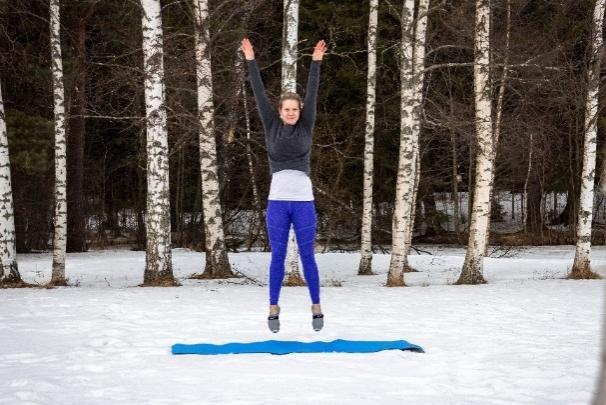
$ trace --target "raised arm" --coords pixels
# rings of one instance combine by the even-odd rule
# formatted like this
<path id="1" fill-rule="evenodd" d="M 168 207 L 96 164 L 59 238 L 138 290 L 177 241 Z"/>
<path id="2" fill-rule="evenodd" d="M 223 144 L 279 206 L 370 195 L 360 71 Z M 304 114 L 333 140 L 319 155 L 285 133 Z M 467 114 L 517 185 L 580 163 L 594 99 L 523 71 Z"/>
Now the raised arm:
<path id="1" fill-rule="evenodd" d="M 302 124 L 311 129 L 315 122 L 317 98 L 317 94 L 319 86 L 320 72 L 320 65 L 323 57 L 326 51 L 326 43 L 321 39 L 315 46 L 312 56 L 312 62 L 310 68 L 305 96 L 301 118 Z"/>
<path id="2" fill-rule="evenodd" d="M 244 38 L 241 43 L 241 49 L 244 54 L 249 72 L 251 84 L 256 101 L 260 117 L 265 128 L 269 128 L 271 121 L 277 118 L 277 113 L 267 97 L 262 79 L 255 58 L 253 47 L 248 38 Z"/>

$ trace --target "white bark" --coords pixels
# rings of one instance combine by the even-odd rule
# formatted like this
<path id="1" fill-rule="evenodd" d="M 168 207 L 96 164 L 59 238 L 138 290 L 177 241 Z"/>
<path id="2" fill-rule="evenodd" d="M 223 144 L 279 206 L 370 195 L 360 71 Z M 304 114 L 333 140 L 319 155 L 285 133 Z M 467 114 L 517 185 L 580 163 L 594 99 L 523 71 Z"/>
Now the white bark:
<path id="1" fill-rule="evenodd" d="M 51 0 L 49 9 L 50 15 L 50 32 L 53 87 L 55 142 L 55 183 L 54 192 L 55 196 L 54 207 L 54 222 L 53 257 L 51 283 L 60 284 L 65 284 L 65 264 L 67 241 L 67 209 L 66 186 L 66 157 L 65 102 L 63 76 L 63 70 L 60 35 L 60 13 L 59 0 Z"/>
<path id="2" fill-rule="evenodd" d="M 413 113 L 411 123 L 415 154 L 414 158 L 415 162 L 415 179 L 413 187 L 413 195 L 411 203 L 411 214 L 408 220 L 408 225 L 409 229 L 404 247 L 405 251 L 404 256 L 405 259 L 404 270 L 409 268 L 407 258 L 410 253 L 415 221 L 416 203 L 420 181 L 421 168 L 419 139 L 420 135 L 422 116 L 422 107 L 423 95 L 425 47 L 426 43 L 427 23 L 427 16 L 429 0 L 420 0 L 418 4 L 413 47 L 413 66 L 414 100 Z"/>
<path id="3" fill-rule="evenodd" d="M 141 0 L 143 12 L 142 21 L 145 82 L 146 122 L 147 136 L 147 203 L 146 226 L 147 237 L 146 256 L 146 267 L 144 275 L 144 284 L 154 284 L 173 279 L 171 253 L 171 246 L 168 141 L 166 117 L 163 56 L 163 37 L 160 0 Z"/>
<path id="4" fill-rule="evenodd" d="M 464 284 L 473 284 L 485 282 L 482 274 L 483 270 L 483 259 L 488 241 L 488 224 L 490 212 L 490 201 L 493 172 L 494 141 L 492 119 L 491 93 L 489 72 L 490 34 L 490 0 L 476 0 L 474 84 L 475 106 L 475 123 L 477 146 L 475 184 L 472 210 L 470 214 L 469 237 L 465 260 L 462 272 L 457 283 Z"/>
<path id="5" fill-rule="evenodd" d="M 9 283 L 19 283 L 21 279 L 18 269 L 15 240 L 14 208 L 13 203 L 8 140 L 4 107 L 1 89 L 0 90 L 0 284 Z"/>
<path id="6" fill-rule="evenodd" d="M 284 0 L 282 62 L 281 89 L 282 93 L 289 92 L 296 92 L 297 53 L 299 10 L 299 0 Z M 302 278 L 299 271 L 299 256 L 294 229 L 290 228 L 286 264 L 287 283 L 292 284 L 302 284 Z"/>
<path id="7" fill-rule="evenodd" d="M 216 145 L 214 130 L 214 111 L 210 45 L 208 0 L 194 0 L 195 30 L 195 39 L 199 127 L 199 133 L 202 198 L 206 245 L 206 275 L 214 277 L 226 277 L 233 276 L 228 259 L 225 243 L 219 188 Z"/>
<path id="8" fill-rule="evenodd" d="M 411 121 L 413 106 L 412 94 L 414 90 L 414 86 L 412 82 L 413 36 L 413 24 L 414 0 L 404 0 L 401 17 L 401 24 L 402 36 L 400 54 L 400 80 L 401 98 L 399 163 L 397 173 L 394 211 L 392 223 L 392 250 L 387 285 L 404 285 L 403 273 L 407 258 L 405 245 L 410 228 L 408 222 L 412 214 L 412 204 L 416 165 Z"/>
<path id="9" fill-rule="evenodd" d="M 508 74 L 511 28 L 511 0 L 506 0 L 506 33 L 504 54 L 503 69 L 500 82 L 496 106 L 496 116 L 494 122 L 493 139 L 493 154 L 492 158 L 493 162 L 493 168 L 496 161 L 496 156 L 501 130 L 502 117 L 505 91 L 508 78 Z M 495 174 L 493 169 L 491 177 L 491 202 L 492 200 L 492 194 L 494 190 L 494 178 Z M 490 214 L 487 223 L 487 233 L 489 236 L 490 230 Z"/>
<path id="10" fill-rule="evenodd" d="M 595 4 L 593 19 L 593 24 L 590 61 L 588 75 L 587 97 L 585 111 L 585 135 L 584 140 L 583 163 L 580 197 L 577 225 L 577 235 L 575 256 L 571 274 L 583 275 L 590 272 L 591 235 L 593 211 L 596 156 L 597 132 L 598 99 L 600 75 L 600 56 L 603 45 L 603 23 L 606 1 L 598 0 Z"/>
<path id="11" fill-rule="evenodd" d="M 503 68 L 497 100 L 495 121 L 494 126 L 494 131 L 493 135 L 494 139 L 494 154 L 496 154 L 498 142 L 500 137 L 505 89 L 507 84 L 510 46 L 511 28 L 511 0 L 507 0 L 506 5 L 506 33 L 504 55 Z M 492 156 L 494 161 L 496 156 Z M 494 171 L 493 173 L 493 180 L 494 178 Z"/>
<path id="12" fill-rule="evenodd" d="M 413 22 L 415 0 L 404 0 L 401 17 L 402 37 L 400 55 L 401 112 L 400 119 L 400 140 L 399 159 L 396 184 L 395 204 L 392 226 L 392 250 L 388 275 L 387 285 L 392 286 L 405 285 L 403 276 L 407 261 L 414 223 L 414 208 L 417 180 L 419 139 L 423 80 L 423 62 L 425 50 L 425 38 L 427 19 L 428 0 L 420 0 L 418 18 Z"/>
<path id="13" fill-rule="evenodd" d="M 378 20 L 378 14 L 379 0 L 370 0 L 370 6 L 367 47 L 368 53 L 367 90 L 366 117 L 364 159 L 363 190 L 363 207 L 361 237 L 361 256 L 359 267 L 358 274 L 372 274 L 372 213 L 373 183 L 374 167 L 373 169 L 374 152 L 375 113 L 376 97 L 376 47 Z"/>
<path id="14" fill-rule="evenodd" d="M 404 247 L 405 251 L 404 256 L 405 260 L 404 265 L 404 272 L 415 271 L 409 266 L 407 258 L 410 254 L 410 251 L 412 247 L 412 241 L 414 230 L 415 221 L 416 215 L 417 203 L 418 189 L 420 182 L 420 178 L 421 166 L 419 148 L 417 141 L 417 149 L 414 155 L 415 167 L 413 191 L 412 195 L 410 216 L 408 220 L 408 232 L 406 236 L 407 238 Z"/>
<path id="15" fill-rule="evenodd" d="M 299 9 L 299 0 L 283 0 L 284 13 L 283 18 L 283 32 L 282 55 L 282 73 L 281 78 L 282 88 L 282 92 L 296 92 L 297 66 L 297 57 L 298 53 L 297 49 L 298 37 Z"/>

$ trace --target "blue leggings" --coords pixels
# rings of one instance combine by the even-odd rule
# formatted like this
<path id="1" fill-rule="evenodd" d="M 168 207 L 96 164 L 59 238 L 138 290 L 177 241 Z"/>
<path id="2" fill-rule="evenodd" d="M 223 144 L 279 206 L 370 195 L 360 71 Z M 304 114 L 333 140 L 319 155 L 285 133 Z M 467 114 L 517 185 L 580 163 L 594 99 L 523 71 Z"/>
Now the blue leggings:
<path id="1" fill-rule="evenodd" d="M 291 201 L 269 200 L 266 212 L 266 222 L 271 249 L 271 261 L 269 273 L 270 305 L 277 305 L 285 272 L 285 263 L 290 226 L 293 224 L 296 238 L 303 267 L 304 276 L 309 289 L 310 296 L 313 304 L 320 304 L 318 270 L 314 255 L 314 246 L 317 223 L 314 201 Z"/>

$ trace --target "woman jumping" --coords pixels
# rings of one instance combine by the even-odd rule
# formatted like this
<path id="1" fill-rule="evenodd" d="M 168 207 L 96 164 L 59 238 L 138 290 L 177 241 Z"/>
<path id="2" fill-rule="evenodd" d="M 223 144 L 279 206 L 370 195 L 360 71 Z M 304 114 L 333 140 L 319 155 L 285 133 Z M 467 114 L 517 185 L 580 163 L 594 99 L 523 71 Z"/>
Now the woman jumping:
<path id="1" fill-rule="evenodd" d="M 320 331 L 323 326 L 323 316 L 320 304 L 318 270 L 314 255 L 314 246 L 317 223 L 312 184 L 309 176 L 312 136 L 316 113 L 316 101 L 319 83 L 320 63 L 326 51 L 325 41 L 319 41 L 314 47 L 304 103 L 298 94 L 289 92 L 282 95 L 276 111 L 267 98 L 251 42 L 245 37 L 240 45 L 248 65 L 252 87 L 257 104 L 259 115 L 265 131 L 266 144 L 272 176 L 266 214 L 266 224 L 272 253 L 269 274 L 269 285 L 270 301 L 268 321 L 269 329 L 275 333 L 280 329 L 278 301 L 285 271 L 285 263 L 289 231 L 292 223 L 294 228 L 304 272 L 312 303 L 312 325 L 315 331 Z"/>

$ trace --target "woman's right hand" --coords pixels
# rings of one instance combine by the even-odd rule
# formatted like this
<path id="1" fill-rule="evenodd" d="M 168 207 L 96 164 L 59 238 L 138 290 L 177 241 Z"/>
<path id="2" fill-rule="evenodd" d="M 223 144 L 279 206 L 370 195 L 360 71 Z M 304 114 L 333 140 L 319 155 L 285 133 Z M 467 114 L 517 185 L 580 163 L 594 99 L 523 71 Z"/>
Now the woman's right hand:
<path id="1" fill-rule="evenodd" d="M 241 44 L 241 49 L 244 54 L 246 60 L 254 60 L 255 58 L 253 47 L 249 39 L 245 37 L 245 38 L 242 39 Z"/>

